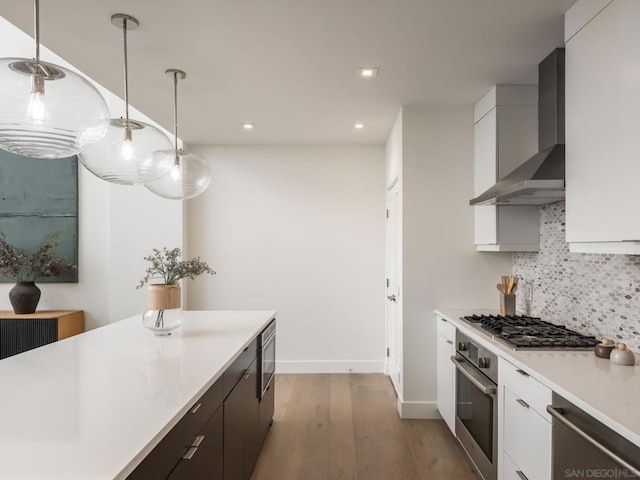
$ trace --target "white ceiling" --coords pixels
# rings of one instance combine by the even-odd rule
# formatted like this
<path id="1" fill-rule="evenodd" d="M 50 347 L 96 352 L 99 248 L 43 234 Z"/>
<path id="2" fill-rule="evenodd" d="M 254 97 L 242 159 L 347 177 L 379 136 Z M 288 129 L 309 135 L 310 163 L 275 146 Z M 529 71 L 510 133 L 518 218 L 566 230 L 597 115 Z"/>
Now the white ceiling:
<path id="1" fill-rule="evenodd" d="M 122 95 L 122 33 L 109 23 L 112 13 L 127 13 L 138 18 L 141 28 L 129 34 L 130 103 L 164 126 L 172 130 L 172 85 L 164 70 L 171 67 L 185 70 L 189 76 L 180 85 L 180 136 L 188 143 L 225 144 L 268 143 L 384 143 L 401 105 L 472 105 L 495 83 L 537 83 L 536 65 L 553 47 L 562 46 L 562 15 L 576 0 L 130 0 L 41 0 L 41 39 L 45 45 L 113 92 Z M 0 14 L 28 33 L 32 33 L 32 3 L 27 0 L 1 0 Z M 356 68 L 371 65 L 380 67 L 380 78 L 365 81 L 357 77 Z M 255 122 L 257 129 L 247 132 L 240 127 L 242 122 Z M 365 130 L 354 130 L 354 122 L 365 122 Z"/>

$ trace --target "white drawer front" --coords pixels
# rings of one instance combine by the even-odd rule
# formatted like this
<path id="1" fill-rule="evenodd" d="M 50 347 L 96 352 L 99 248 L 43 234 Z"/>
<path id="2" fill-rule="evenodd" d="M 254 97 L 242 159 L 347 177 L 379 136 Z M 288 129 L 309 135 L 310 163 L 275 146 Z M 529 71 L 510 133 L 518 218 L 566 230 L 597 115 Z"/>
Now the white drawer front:
<path id="1" fill-rule="evenodd" d="M 503 458 L 503 476 L 500 478 L 503 480 L 524 480 L 522 476 L 520 476 L 524 474 L 519 467 L 513 461 L 505 451 Z"/>
<path id="2" fill-rule="evenodd" d="M 504 391 L 504 450 L 524 474 L 528 480 L 549 480 L 551 475 L 552 429 L 552 425 L 529 406 L 516 394 L 505 386 Z"/>
<path id="3" fill-rule="evenodd" d="M 515 394 L 522 399 L 533 409 L 539 414 L 550 422 L 552 417 L 546 412 L 546 408 L 552 401 L 552 391 L 527 373 L 519 369 L 500 357 L 499 362 L 499 384 L 508 388 Z"/>
<path id="4" fill-rule="evenodd" d="M 438 333 L 442 335 L 450 341 L 455 342 L 455 326 L 447 320 L 437 315 L 437 325 Z"/>

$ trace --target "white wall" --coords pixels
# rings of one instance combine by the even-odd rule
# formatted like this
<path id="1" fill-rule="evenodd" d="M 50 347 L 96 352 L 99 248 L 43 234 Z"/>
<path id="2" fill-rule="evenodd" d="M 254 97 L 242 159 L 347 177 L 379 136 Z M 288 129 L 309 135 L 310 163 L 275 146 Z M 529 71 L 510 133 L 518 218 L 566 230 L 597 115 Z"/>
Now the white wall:
<path id="1" fill-rule="evenodd" d="M 383 371 L 385 336 L 384 323 L 384 151 L 382 146 L 268 146 L 206 147 L 192 149 L 210 162 L 213 180 L 210 189 L 187 205 L 188 242 L 187 248 L 190 255 L 199 255 L 217 270 L 217 276 L 199 279 L 189 284 L 188 301 L 191 309 L 273 309 L 278 311 L 277 367 L 279 372 Z"/>
<path id="2" fill-rule="evenodd" d="M 37 309 L 85 309 L 85 328 L 90 329 L 145 311 L 145 291 L 135 289 L 137 282 L 142 278 L 146 264 L 141 258 L 151 253 L 151 248 L 182 246 L 182 202 L 172 202 L 153 195 L 142 187 L 124 187 L 107 183 L 94 176 L 80 165 L 79 176 L 79 284 L 41 284 L 42 296 Z M 33 54 L 33 39 L 0 16 L 0 57 L 22 57 L 31 58 Z M 94 82 L 105 98 L 113 116 L 120 116 L 124 102 L 118 97 Z M 47 48 L 41 48 L 42 59 L 77 70 Z M 7 292 L 12 288 L 13 284 L 0 284 L 0 310 L 11 310 Z M 131 117 L 159 126 L 149 118 L 132 108 Z M 120 68 L 120 64 L 114 61 L 114 68 Z"/>
<path id="3" fill-rule="evenodd" d="M 403 140 L 403 128 L 402 123 L 403 115 L 402 110 L 400 110 L 387 141 L 385 151 L 385 185 L 388 190 L 391 187 L 395 181 L 401 181 L 402 157 L 403 152 L 402 148 Z"/>
<path id="4" fill-rule="evenodd" d="M 511 273 L 511 254 L 475 252 L 473 237 L 473 209 L 467 204 L 473 193 L 473 112 L 471 107 L 432 108 L 420 107 L 404 107 L 402 111 L 402 153 L 403 277 L 403 385 L 402 398 L 410 407 L 410 416 L 436 417 L 436 324 L 433 312 L 435 308 L 498 308 L 498 298 L 495 285 L 500 275 Z"/>

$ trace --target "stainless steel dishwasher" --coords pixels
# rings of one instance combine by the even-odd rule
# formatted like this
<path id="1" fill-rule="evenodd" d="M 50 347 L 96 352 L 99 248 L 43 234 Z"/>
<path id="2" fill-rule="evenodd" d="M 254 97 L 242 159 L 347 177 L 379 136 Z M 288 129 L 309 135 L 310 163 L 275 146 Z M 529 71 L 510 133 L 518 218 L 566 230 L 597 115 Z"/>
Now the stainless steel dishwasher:
<path id="1" fill-rule="evenodd" d="M 547 406 L 547 410 L 553 418 L 553 480 L 592 478 L 640 479 L 640 447 L 634 444 L 589 415 L 561 396 L 553 393 L 552 405 Z"/>

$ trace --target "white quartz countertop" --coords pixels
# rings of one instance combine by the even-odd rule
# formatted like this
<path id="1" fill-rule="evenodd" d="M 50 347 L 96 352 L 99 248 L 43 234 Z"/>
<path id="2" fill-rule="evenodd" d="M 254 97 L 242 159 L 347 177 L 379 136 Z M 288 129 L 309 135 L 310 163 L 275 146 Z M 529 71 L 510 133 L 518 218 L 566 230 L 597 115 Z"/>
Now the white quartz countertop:
<path id="1" fill-rule="evenodd" d="M 0 479 L 81 480 L 121 479 L 126 477 L 238 356 L 275 316 L 273 311 L 186 311 L 184 325 L 169 337 L 158 337 L 143 327 L 140 315 L 8 358 L 0 360 Z"/>
<path id="2" fill-rule="evenodd" d="M 492 339 L 489 335 L 465 322 L 460 320 L 461 316 L 483 313 L 497 313 L 489 310 L 436 310 L 436 313 L 447 319 L 459 329 L 479 342 L 489 349 L 532 376 L 632 442 L 640 447 L 640 366 L 636 357 L 636 365 L 632 367 L 613 364 L 609 360 L 596 357 L 592 351 L 515 351 L 503 344 Z"/>

